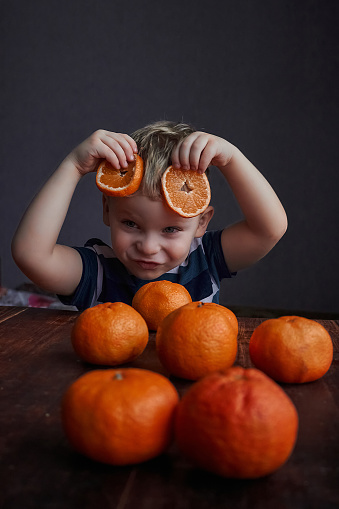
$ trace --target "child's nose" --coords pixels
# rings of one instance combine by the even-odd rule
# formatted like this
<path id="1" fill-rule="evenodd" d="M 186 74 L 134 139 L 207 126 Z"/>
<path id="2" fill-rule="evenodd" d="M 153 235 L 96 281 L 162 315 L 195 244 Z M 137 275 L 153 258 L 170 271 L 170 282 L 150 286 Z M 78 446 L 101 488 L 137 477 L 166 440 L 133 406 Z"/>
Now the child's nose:
<path id="1" fill-rule="evenodd" d="M 156 254 L 159 250 L 159 244 L 157 239 L 156 236 L 152 235 L 145 235 L 139 243 L 138 248 L 141 252 L 147 255 L 151 255 Z"/>

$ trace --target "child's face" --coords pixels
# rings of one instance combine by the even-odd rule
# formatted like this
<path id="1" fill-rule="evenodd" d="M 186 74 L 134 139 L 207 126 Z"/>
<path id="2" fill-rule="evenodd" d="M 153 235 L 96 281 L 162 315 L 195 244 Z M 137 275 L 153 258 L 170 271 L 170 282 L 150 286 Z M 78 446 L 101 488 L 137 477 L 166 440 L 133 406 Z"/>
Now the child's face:
<path id="1" fill-rule="evenodd" d="M 136 194 L 130 197 L 122 198 L 103 197 L 104 213 L 104 223 L 110 227 L 111 233 L 112 248 L 117 258 L 121 261 L 131 274 L 145 280 L 155 279 L 183 262 L 187 257 L 193 237 L 201 237 L 205 232 L 207 225 L 213 214 L 213 208 L 209 207 L 204 213 L 199 216 L 191 218 L 183 218 L 167 207 L 162 200 L 152 200 L 141 194 Z"/>

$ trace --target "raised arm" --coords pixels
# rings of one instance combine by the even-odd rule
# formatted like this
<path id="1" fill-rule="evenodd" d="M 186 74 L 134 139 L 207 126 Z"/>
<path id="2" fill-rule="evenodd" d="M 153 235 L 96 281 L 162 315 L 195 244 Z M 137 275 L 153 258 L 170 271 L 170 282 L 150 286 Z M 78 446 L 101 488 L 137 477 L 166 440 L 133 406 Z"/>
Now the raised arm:
<path id="1" fill-rule="evenodd" d="M 82 177 L 86 174 L 96 170 L 99 159 L 106 158 L 115 168 L 126 167 L 129 161 L 133 160 L 137 148 L 134 141 L 127 135 L 102 131 L 97 131 L 90 137 L 72 151 L 48 180 L 29 206 L 23 217 L 13 238 L 12 245 L 12 254 L 15 261 L 24 274 L 40 287 L 55 293 L 66 295 L 72 294 L 80 281 L 82 273 L 82 262 L 79 253 L 75 250 L 67 246 L 57 244 L 57 240 L 68 210 L 73 195 L 77 185 Z"/>
<path id="2" fill-rule="evenodd" d="M 237 148 L 229 163 L 220 169 L 227 180 L 238 202 L 245 219 L 228 227 L 223 232 L 221 239 L 225 258 L 231 271 L 237 271 L 253 264 L 265 256 L 276 244 L 284 234 L 287 228 L 287 217 L 284 209 L 280 201 L 270 185 L 263 176 Z"/>
<path id="3" fill-rule="evenodd" d="M 250 266 L 265 256 L 274 246 L 285 233 L 287 226 L 287 218 L 283 207 L 277 196 L 268 182 L 246 157 L 234 146 L 222 138 L 201 132 L 196 132 L 186 138 L 174 151 L 172 157 L 172 164 L 193 169 L 203 173 L 210 164 L 218 167 L 226 179 L 244 215 L 244 220 L 224 228 L 221 239 L 224 256 L 229 268 L 232 272 Z"/>

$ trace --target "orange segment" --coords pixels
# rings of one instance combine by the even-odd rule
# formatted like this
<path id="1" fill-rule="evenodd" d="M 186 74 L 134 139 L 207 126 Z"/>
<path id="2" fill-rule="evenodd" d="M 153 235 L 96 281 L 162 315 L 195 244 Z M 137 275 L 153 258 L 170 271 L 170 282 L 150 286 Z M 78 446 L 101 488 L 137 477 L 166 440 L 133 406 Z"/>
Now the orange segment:
<path id="1" fill-rule="evenodd" d="M 167 168 L 162 177 L 162 187 L 164 196 L 169 207 L 183 217 L 193 217 L 198 215 L 206 209 L 209 204 L 211 196 L 210 186 L 206 174 L 199 174 L 195 171 L 189 170 L 176 169 L 171 166 Z"/>
<path id="2" fill-rule="evenodd" d="M 126 196 L 132 194 L 138 190 L 143 176 L 143 161 L 139 155 L 135 155 L 135 161 L 128 164 L 126 168 L 117 169 L 105 160 L 102 162 L 98 168 L 96 178 L 96 183 L 99 189 L 105 194 L 111 196 Z"/>

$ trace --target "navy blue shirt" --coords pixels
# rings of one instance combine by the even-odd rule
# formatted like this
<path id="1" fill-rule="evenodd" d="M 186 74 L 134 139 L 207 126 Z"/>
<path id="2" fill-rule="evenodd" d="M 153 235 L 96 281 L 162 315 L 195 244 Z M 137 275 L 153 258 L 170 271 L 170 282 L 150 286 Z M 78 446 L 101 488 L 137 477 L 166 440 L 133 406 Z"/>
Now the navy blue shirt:
<path id="1" fill-rule="evenodd" d="M 87 308 L 103 302 L 124 302 L 131 305 L 133 297 L 138 289 L 151 280 L 143 280 L 130 274 L 125 267 L 116 257 L 113 251 L 109 246 L 98 239 L 91 239 L 82 247 L 75 247 L 82 257 L 83 267 L 83 272 L 81 280 L 76 290 L 72 296 L 59 296 L 62 303 L 75 306 L 81 311 Z M 189 292 L 193 301 L 212 302 L 219 303 L 219 297 L 220 281 L 224 278 L 230 278 L 236 274 L 230 272 L 225 261 L 221 245 L 221 236 L 222 230 L 206 232 L 202 238 L 194 238 L 192 242 L 188 256 L 183 263 L 152 281 L 167 280 L 184 285 Z"/>

